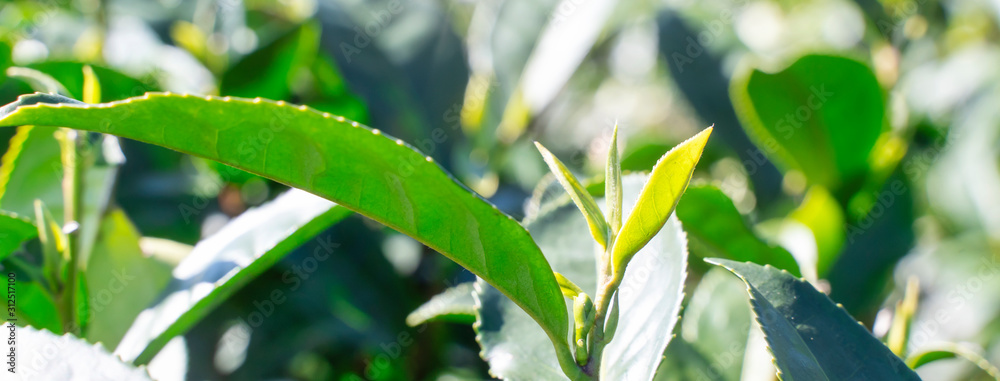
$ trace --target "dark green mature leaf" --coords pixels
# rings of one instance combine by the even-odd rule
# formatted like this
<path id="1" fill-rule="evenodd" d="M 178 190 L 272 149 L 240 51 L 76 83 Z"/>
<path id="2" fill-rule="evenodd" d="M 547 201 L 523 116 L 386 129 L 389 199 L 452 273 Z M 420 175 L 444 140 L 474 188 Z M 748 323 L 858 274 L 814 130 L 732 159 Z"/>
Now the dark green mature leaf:
<path id="1" fill-rule="evenodd" d="M 822 185 L 833 190 L 846 186 L 859 187 L 868 171 L 868 159 L 883 129 L 884 117 L 884 104 L 880 87 L 871 69 L 861 62 L 844 57 L 823 55 L 807 55 L 800 58 L 788 67 L 774 74 L 753 70 L 736 75 L 731 86 L 731 96 L 736 110 L 745 129 L 765 154 L 783 164 L 785 168 L 801 170 L 812 184 Z"/>
<path id="2" fill-rule="evenodd" d="M 144 368 L 135 368 L 124 363 L 118 358 L 110 354 L 99 345 L 91 344 L 69 334 L 58 336 L 46 330 L 40 330 L 30 327 L 18 328 L 16 373 L 11 374 L 4 370 L 5 380 L 44 381 L 77 380 L 111 380 L 134 381 L 151 380 Z"/>
<path id="3" fill-rule="evenodd" d="M 765 335 L 782 380 L 919 380 L 918 376 L 867 330 L 844 310 L 808 283 L 794 277 L 788 273 L 771 267 L 720 259 L 711 259 L 707 262 L 724 267 L 738 276 L 747 284 L 753 310 Z"/>
<path id="4" fill-rule="evenodd" d="M 772 245 L 763 241 L 749 228 L 731 200 L 719 189 L 710 185 L 699 185 L 689 187 L 681 199 L 676 210 L 678 216 L 683 222 L 685 230 L 702 244 L 706 245 L 719 255 L 731 260 L 748 261 L 760 264 L 769 264 L 778 268 L 787 270 L 796 276 L 800 276 L 798 264 L 790 253 L 779 246 Z"/>
<path id="5" fill-rule="evenodd" d="M 685 235 L 678 220 L 672 217 L 659 232 L 634 258 L 619 289 L 620 308 L 618 330 L 604 351 L 601 380 L 651 379 L 671 338 L 680 308 L 686 271 L 687 252 Z M 477 312 L 477 339 L 482 346 L 481 356 L 489 362 L 491 373 L 506 379 L 525 380 L 559 380 L 567 378 L 560 370 L 556 357 L 541 331 L 526 314 L 507 298 L 480 280 L 475 295 L 480 302 Z M 556 271 L 564 275 L 590 295 L 594 295 L 597 289 L 595 243 L 589 236 L 589 226 L 578 210 L 565 199 L 556 207 L 542 207 L 545 212 L 525 224 Z M 634 206 L 647 176 L 635 174 L 623 177 L 623 212 L 629 212 Z"/>
<path id="6" fill-rule="evenodd" d="M 1 261 L 18 249 L 22 243 L 37 236 L 38 232 L 34 224 L 29 220 L 24 219 L 15 214 L 9 213 L 4 211 L 0 211 L 0 261 Z"/>
<path id="7" fill-rule="evenodd" d="M 135 364 L 146 364 L 173 338 L 186 332 L 226 299 L 280 260 L 293 250 L 351 213 L 345 208 L 299 190 L 293 190 L 260 207 L 248 210 L 221 229 L 218 233 L 198 243 L 189 255 L 173 270 L 173 278 L 156 303 L 145 309 L 135 320 L 114 352 Z M 315 260 L 320 261 L 332 255 L 337 245 L 330 243 L 328 238 L 319 237 L 322 249 L 314 253 Z"/>
<path id="8" fill-rule="evenodd" d="M 412 327 L 432 321 L 443 321 L 472 324 L 475 320 L 473 289 L 474 282 L 466 282 L 450 288 L 435 296 L 412 312 L 406 317 L 406 323 Z"/>
<path id="9" fill-rule="evenodd" d="M 563 299 L 549 265 L 525 229 L 515 221 L 456 182 L 436 164 L 405 143 L 358 124 L 306 108 L 256 99 L 222 98 L 151 93 L 144 96 L 110 104 L 84 105 L 63 97 L 40 94 L 20 97 L 17 102 L 0 108 L 0 125 L 18 125 L 61 126 L 113 134 L 208 158 L 306 190 L 336 202 L 408 235 L 445 255 L 489 282 L 514 300 L 538 322 L 556 345 L 564 345 L 568 330 L 568 317 Z"/>

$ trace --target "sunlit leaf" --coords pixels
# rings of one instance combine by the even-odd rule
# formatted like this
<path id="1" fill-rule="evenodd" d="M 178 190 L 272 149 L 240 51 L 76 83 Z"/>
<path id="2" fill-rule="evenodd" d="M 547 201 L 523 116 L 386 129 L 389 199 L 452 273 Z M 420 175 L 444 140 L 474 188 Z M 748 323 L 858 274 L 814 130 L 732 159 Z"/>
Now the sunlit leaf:
<path id="1" fill-rule="evenodd" d="M 408 315 L 406 319 L 406 324 L 412 327 L 434 321 L 444 321 L 470 324 L 475 321 L 473 291 L 474 282 L 466 282 L 450 288 L 435 296 Z"/>
<path id="2" fill-rule="evenodd" d="M 85 105 L 63 97 L 38 94 L 23 97 L 0 110 L 0 125 L 19 125 L 60 126 L 107 133 L 163 146 L 214 160 L 300 188 L 337 202 L 412 237 L 445 255 L 489 282 L 514 300 L 536 319 L 556 345 L 563 346 L 568 329 L 568 316 L 564 308 L 553 308 L 565 304 L 550 267 L 529 235 L 518 223 L 456 182 L 435 163 L 404 143 L 361 125 L 303 107 L 293 107 L 282 102 L 163 94 L 152 94 L 112 104 Z"/>
<path id="3" fill-rule="evenodd" d="M 601 211 L 597 206 L 593 199 L 576 178 L 563 163 L 539 143 L 535 141 L 535 144 L 551 171 L 573 201 L 585 216 L 588 222 L 591 234 L 602 248 L 606 247 L 608 242 L 609 227 Z"/>
<path id="4" fill-rule="evenodd" d="M 628 216 L 613 245 L 611 261 L 614 277 L 620 279 L 632 257 L 653 237 L 658 233 L 674 210 L 689 183 L 702 152 L 712 131 L 712 126 L 667 152 L 653 168 L 648 181 L 643 187 L 634 208 Z"/>
<path id="5" fill-rule="evenodd" d="M 157 302 L 141 312 L 128 330 L 114 353 L 137 364 L 146 364 L 173 338 L 186 332 L 226 299 L 280 260 L 293 250 L 350 214 L 347 209 L 299 190 L 293 190 L 260 207 L 248 210 L 229 223 L 214 235 L 199 242 L 188 256 L 175 268 L 166 290 L 158 295 Z M 334 254 L 336 246 L 323 237 L 318 237 L 324 250 L 319 253 L 326 258 Z"/>
<path id="6" fill-rule="evenodd" d="M 622 190 L 621 173 L 622 171 L 617 142 L 618 138 L 618 127 L 616 123 L 612 136 L 611 143 L 608 152 L 605 173 L 605 198 L 611 203 L 607 206 L 608 212 L 607 220 L 610 228 L 610 232 L 611 237 L 616 237 L 622 225 Z"/>
<path id="7" fill-rule="evenodd" d="M 69 334 L 58 336 L 50 332 L 30 327 L 18 328 L 17 337 L 17 362 L 16 371 L 12 375 L 4 368 L 5 380 L 44 381 L 75 380 L 102 380 L 147 381 L 151 378 L 145 369 L 132 367 L 106 351 L 102 346 L 89 343 Z"/>
<path id="8" fill-rule="evenodd" d="M 615 336 L 604 350 L 601 379 L 612 380 L 648 380 L 652 378 L 665 348 L 670 341 L 680 308 L 686 271 L 687 252 L 685 235 L 678 220 L 671 217 L 660 231 L 634 258 L 619 289 L 619 321 Z M 480 280 L 477 284 L 476 296 L 480 302 L 477 312 L 477 338 L 483 349 L 480 355 L 490 363 L 490 370 L 493 375 L 516 380 L 562 380 L 567 378 L 560 370 L 555 354 L 540 328 L 532 324 L 531 318 L 507 298 Z M 560 206 L 543 208 L 544 212 L 526 225 L 556 271 L 570 279 L 585 292 L 593 296 L 597 290 L 595 242 L 588 238 L 588 224 L 575 207 L 563 199 Z M 625 213 L 632 209 L 647 176 L 635 174 L 623 177 L 623 203 Z"/>

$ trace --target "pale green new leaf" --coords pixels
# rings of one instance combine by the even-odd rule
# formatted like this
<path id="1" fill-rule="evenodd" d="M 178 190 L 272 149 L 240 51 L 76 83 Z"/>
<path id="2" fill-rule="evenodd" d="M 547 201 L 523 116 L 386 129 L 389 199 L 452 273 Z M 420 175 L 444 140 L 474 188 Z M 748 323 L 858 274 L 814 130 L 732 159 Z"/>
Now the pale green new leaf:
<path id="1" fill-rule="evenodd" d="M 622 201 L 621 164 L 617 145 L 618 127 L 616 123 L 611 140 L 611 144 L 609 148 L 605 176 L 605 198 L 611 202 L 608 206 L 608 222 L 612 239 L 617 236 L 622 224 Z"/>
<path id="2" fill-rule="evenodd" d="M 158 145 L 221 162 L 320 195 L 406 234 L 440 252 L 489 282 L 527 311 L 545 330 L 557 347 L 564 347 L 568 331 L 568 317 L 563 299 L 549 265 L 525 229 L 512 219 L 455 181 L 435 163 L 405 143 L 356 123 L 306 108 L 257 99 L 223 98 L 151 93 L 144 96 L 111 103 L 87 105 L 63 97 L 41 94 L 22 96 L 19 100 L 0 109 L 0 126 L 31 125 L 72 128 L 107 133 Z"/>
<path id="3" fill-rule="evenodd" d="M 602 248 L 607 247 L 609 231 L 609 228 L 603 214 L 591 196 L 564 164 L 549 151 L 536 141 L 535 144 L 551 171 L 573 201 L 585 216 L 589 225 L 590 232 L 594 238 Z"/>
<path id="4" fill-rule="evenodd" d="M 674 210 L 689 183 L 696 165 L 712 131 L 711 126 L 693 137 L 673 148 L 662 157 L 653 168 L 648 181 L 643 187 L 636 203 L 615 240 L 612 251 L 612 268 L 614 277 L 619 280 L 624 274 L 626 266 L 635 254 L 653 237 L 658 233 Z"/>
<path id="5" fill-rule="evenodd" d="M 555 276 L 557 281 L 564 296 L 572 299 L 577 297 L 580 294 L 585 292 L 582 289 L 570 280 L 561 274 L 556 271 Z"/>
<path id="6" fill-rule="evenodd" d="M 677 218 L 671 218 L 654 238 L 636 255 L 619 288 L 619 321 L 614 337 L 604 350 L 600 380 L 651 380 L 672 335 L 681 306 L 687 261 L 686 237 Z M 510 300 L 482 281 L 478 281 L 475 296 L 477 300 L 477 340 L 483 349 L 480 354 L 490 365 L 491 375 L 510 380 L 565 380 L 553 351 L 539 327 Z M 525 224 L 556 271 L 572 279 L 581 290 L 594 296 L 598 287 L 596 278 L 597 260 L 593 253 L 597 244 L 588 238 L 588 225 L 575 206 L 560 198 L 553 207 L 543 207 L 544 212 Z M 646 179 L 645 175 L 634 174 L 623 176 L 623 211 L 631 210 Z M 599 206 L 605 201 L 597 200 Z"/>
<path id="7" fill-rule="evenodd" d="M 900 359 L 844 310 L 810 284 L 792 276 L 787 272 L 772 267 L 720 259 L 711 259 L 707 262 L 724 267 L 738 276 L 745 282 L 750 295 L 752 308 L 763 331 L 781 378 L 785 381 L 808 380 L 919 380 L 918 376 Z"/>

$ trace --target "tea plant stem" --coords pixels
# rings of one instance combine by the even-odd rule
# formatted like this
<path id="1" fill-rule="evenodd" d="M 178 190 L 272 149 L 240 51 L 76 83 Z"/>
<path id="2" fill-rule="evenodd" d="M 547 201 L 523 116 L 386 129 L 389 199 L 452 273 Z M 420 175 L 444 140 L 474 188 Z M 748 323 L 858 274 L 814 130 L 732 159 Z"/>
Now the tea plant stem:
<path id="1" fill-rule="evenodd" d="M 617 276 L 605 282 L 606 276 L 601 276 L 603 287 L 600 288 L 597 295 L 597 307 L 595 315 L 593 332 L 594 338 L 593 343 L 595 344 L 591 350 L 590 358 L 586 366 L 594 372 L 593 379 L 598 381 L 599 377 L 602 357 L 604 348 L 610 340 L 606 340 L 607 334 L 605 328 L 608 312 L 614 294 L 622 282 L 622 278 Z"/>
<path id="2" fill-rule="evenodd" d="M 77 274 L 79 263 L 80 244 L 79 239 L 79 226 L 82 209 L 84 165 L 81 158 L 84 148 L 83 134 L 74 130 L 64 129 L 62 158 L 64 173 L 63 185 L 64 199 L 64 222 L 66 226 L 75 225 L 76 228 L 66 233 L 66 240 L 65 255 L 68 259 L 66 279 L 61 295 L 63 312 L 67 331 L 79 335 L 80 327 L 76 324 L 77 288 Z"/>

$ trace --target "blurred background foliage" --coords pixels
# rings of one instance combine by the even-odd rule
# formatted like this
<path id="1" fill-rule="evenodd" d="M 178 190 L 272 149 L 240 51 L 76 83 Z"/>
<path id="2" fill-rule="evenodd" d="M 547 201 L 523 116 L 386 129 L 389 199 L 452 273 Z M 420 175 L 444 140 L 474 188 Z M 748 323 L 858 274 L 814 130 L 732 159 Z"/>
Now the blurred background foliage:
<path id="1" fill-rule="evenodd" d="M 1000 3 L 980 0 L 632 1 L 590 0 L 153 0 L 4 0 L 0 8 L 0 104 L 34 90 L 16 68 L 36 69 L 58 80 L 75 99 L 83 96 L 83 64 L 91 65 L 100 79 L 103 101 L 119 100 L 153 91 L 266 98 L 304 105 L 359 121 L 406 140 L 443 165 L 463 183 L 518 219 L 537 211 L 529 196 L 558 192 L 530 141 L 541 141 L 591 183 L 596 194 L 613 125 L 620 125 L 625 170 L 648 170 L 668 148 L 712 123 L 716 131 L 678 213 L 689 232 L 695 257 L 720 256 L 780 265 L 791 253 L 802 273 L 882 338 L 908 278 L 919 279 L 920 301 L 910 336 L 910 349 L 941 341 L 963 342 L 1000 364 L 1000 80 Z M 488 379 L 472 330 L 464 324 L 433 323 L 407 328 L 405 315 L 445 287 L 474 279 L 471 274 L 414 241 L 356 215 L 323 233 L 339 244 L 339 253 L 321 266 L 246 339 L 232 339 L 233 332 L 272 290 L 288 287 L 281 275 L 308 256 L 315 242 L 298 249 L 224 303 L 185 336 L 187 369 L 158 370 L 160 379 Z M 211 162 L 133 141 L 121 141 L 124 161 L 112 197 L 141 235 L 191 246 L 245 210 L 275 197 L 285 186 Z M 668 351 L 681 359 L 692 350 L 717 363 L 726 346 L 697 335 L 747 323 L 744 297 L 700 261 L 692 259 L 684 320 Z M 919 371 L 927 380 L 981 377 L 970 364 L 956 360 L 930 364 Z M 759 359 L 773 378 L 766 357 L 739 349 L 739 360 Z M 15 129 L 0 129 L 0 149 L 7 150 Z M 41 188 L 19 191 L 40 198 Z M 679 373 L 691 365 L 673 359 Z M 36 171 L 59 170 L 41 163 Z M 750 346 L 762 344 L 751 331 Z"/>

